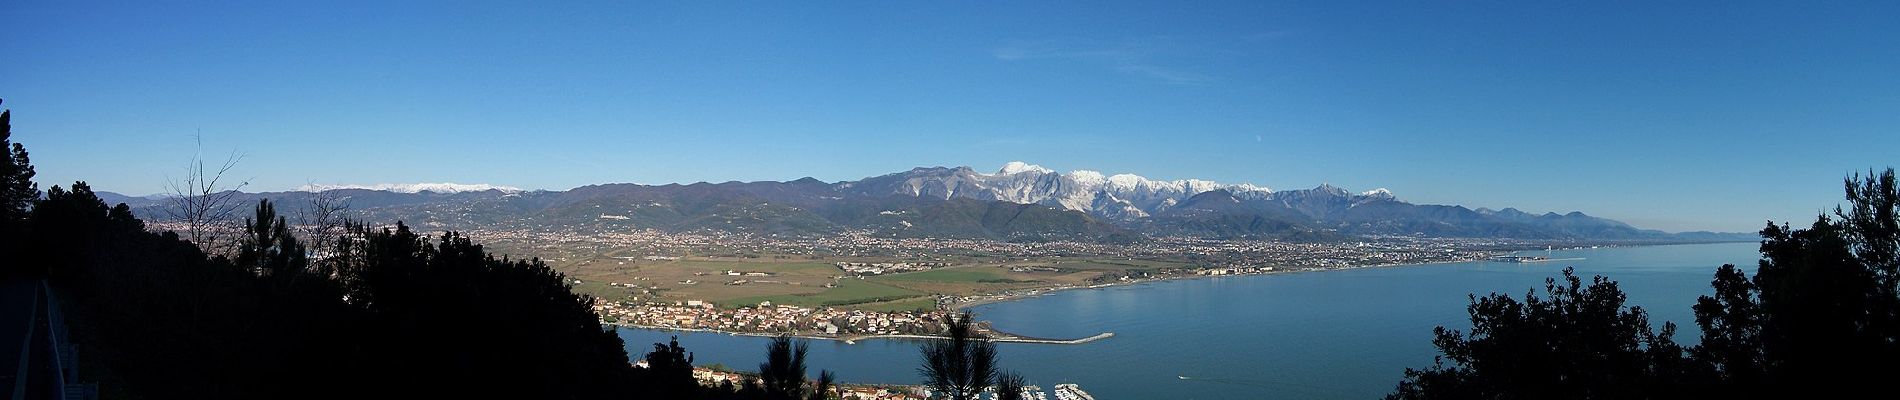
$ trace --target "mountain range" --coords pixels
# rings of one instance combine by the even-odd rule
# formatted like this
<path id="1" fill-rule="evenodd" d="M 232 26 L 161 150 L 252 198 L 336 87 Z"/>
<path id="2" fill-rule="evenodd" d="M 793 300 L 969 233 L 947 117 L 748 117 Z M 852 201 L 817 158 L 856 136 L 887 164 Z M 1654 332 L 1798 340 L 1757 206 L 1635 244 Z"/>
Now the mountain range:
<path id="1" fill-rule="evenodd" d="M 1369 235 L 1562 240 L 1665 241 L 1749 240 L 1751 235 L 1701 232 L 1671 233 L 1637 228 L 1624 223 L 1577 212 L 1532 214 L 1512 208 L 1497 210 L 1408 203 L 1384 188 L 1355 193 L 1332 185 L 1280 191 L 1250 184 L 1224 184 L 1203 180 L 1153 180 L 1130 174 L 1107 175 L 1086 169 L 1060 173 L 1030 163 L 1012 162 L 993 172 L 980 172 L 969 167 L 925 167 L 853 181 L 829 183 L 810 178 L 782 182 L 768 181 L 653 185 L 604 183 L 560 191 L 531 191 L 487 185 L 435 184 L 353 186 L 308 186 L 293 192 L 238 193 L 237 200 L 271 199 L 287 210 L 309 202 L 317 192 L 348 200 L 352 210 L 373 221 L 403 220 L 418 226 L 440 229 L 545 229 L 549 228 L 699 230 L 789 235 L 817 235 L 857 229 L 895 237 L 950 237 L 1029 241 L 1048 240 L 1137 241 L 1152 235 L 1326 241 Z M 148 218 L 163 216 L 163 196 L 132 197 L 102 192 L 109 203 L 127 203 Z"/>

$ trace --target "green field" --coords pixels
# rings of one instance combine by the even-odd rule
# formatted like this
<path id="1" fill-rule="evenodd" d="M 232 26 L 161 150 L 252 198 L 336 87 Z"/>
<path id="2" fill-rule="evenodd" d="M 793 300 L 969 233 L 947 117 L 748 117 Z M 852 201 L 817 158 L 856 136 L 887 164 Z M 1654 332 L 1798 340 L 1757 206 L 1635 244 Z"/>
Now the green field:
<path id="1" fill-rule="evenodd" d="M 887 275 L 875 278 L 879 280 L 910 281 L 959 282 L 1013 282 L 989 268 L 945 268 L 926 271 Z"/>
<path id="2" fill-rule="evenodd" d="M 1034 265 L 1054 267 L 1069 270 L 1088 270 L 1121 271 L 1132 270 L 1151 271 L 1166 268 L 1176 268 L 1186 266 L 1185 263 L 1162 261 L 1119 259 L 1121 258 L 1108 258 L 1086 259 L 1069 259 L 1065 260 L 1023 263 L 1025 265 Z"/>
<path id="3" fill-rule="evenodd" d="M 732 306 L 745 306 L 754 305 L 769 300 L 775 304 L 782 304 L 812 307 L 831 306 L 839 306 L 904 299 L 926 295 L 925 293 L 857 279 L 845 279 L 839 281 L 837 287 L 830 288 L 818 293 L 759 296 L 734 299 L 728 303 Z"/>
<path id="4" fill-rule="evenodd" d="M 1181 262 L 1106 256 L 1066 257 L 1041 257 L 1025 260 L 976 253 L 932 258 L 926 261 L 947 262 L 955 266 L 924 271 L 859 278 L 840 278 L 845 274 L 833 262 L 890 262 L 919 260 L 882 256 L 816 257 L 801 255 L 732 256 L 686 253 L 680 260 L 649 260 L 642 257 L 655 252 L 637 247 L 612 249 L 601 246 L 551 246 L 544 243 L 514 243 L 522 249 L 536 249 L 569 278 L 585 280 L 574 291 L 609 300 L 668 303 L 699 299 L 727 307 L 749 306 L 764 301 L 789 305 L 895 311 L 935 308 L 934 295 L 980 295 L 1035 287 L 1087 285 L 1133 272 L 1149 272 L 1188 265 Z M 766 275 L 726 275 L 726 271 L 762 272 Z"/>
<path id="5" fill-rule="evenodd" d="M 936 306 L 935 296 L 921 296 L 912 298 L 900 300 L 884 302 L 868 303 L 855 305 L 851 308 L 870 311 L 893 312 L 928 310 L 934 310 Z"/>
<path id="6" fill-rule="evenodd" d="M 628 297 L 630 289 L 626 288 L 611 286 L 604 282 L 584 280 L 582 284 L 574 285 L 573 289 L 574 293 L 590 295 L 598 298 L 617 301 Z M 575 279 L 570 277 L 567 281 L 571 282 Z"/>
<path id="7" fill-rule="evenodd" d="M 814 273 L 821 275 L 835 275 L 837 268 L 831 264 L 818 262 L 769 262 L 747 261 L 707 260 L 682 260 L 678 261 L 646 261 L 642 263 L 642 268 L 664 268 L 679 269 L 691 271 L 722 272 L 728 270 L 766 272 L 783 274 Z"/>

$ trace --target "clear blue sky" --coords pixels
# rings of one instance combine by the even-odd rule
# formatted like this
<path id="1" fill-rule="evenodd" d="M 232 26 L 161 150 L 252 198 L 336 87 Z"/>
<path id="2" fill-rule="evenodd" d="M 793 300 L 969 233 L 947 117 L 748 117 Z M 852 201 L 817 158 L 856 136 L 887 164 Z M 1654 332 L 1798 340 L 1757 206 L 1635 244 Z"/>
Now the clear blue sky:
<path id="1" fill-rule="evenodd" d="M 839 181 L 933 165 L 992 168 L 1021 159 L 1060 170 L 1082 169 L 1302 188 L 1328 183 L 1359 190 L 1385 186 L 1411 202 L 1596 214 L 1664 230 L 1755 230 L 1767 219 L 1805 221 L 1840 199 L 1840 179 L 1854 170 L 1895 165 L 1900 156 L 1900 2 L 1465 2 L 1157 3 L 941 2 L 708 2 L 565 5 L 471 2 L 276 2 L 92 2 L 0 1 L 0 96 L 14 112 L 15 140 L 30 146 L 43 186 L 83 179 L 100 189 L 141 195 L 159 192 L 193 154 L 195 133 L 212 159 L 234 151 L 246 154 L 237 174 L 253 179 L 247 190 L 285 190 L 307 183 L 461 182 L 560 190 L 590 183 L 816 179 Z"/>

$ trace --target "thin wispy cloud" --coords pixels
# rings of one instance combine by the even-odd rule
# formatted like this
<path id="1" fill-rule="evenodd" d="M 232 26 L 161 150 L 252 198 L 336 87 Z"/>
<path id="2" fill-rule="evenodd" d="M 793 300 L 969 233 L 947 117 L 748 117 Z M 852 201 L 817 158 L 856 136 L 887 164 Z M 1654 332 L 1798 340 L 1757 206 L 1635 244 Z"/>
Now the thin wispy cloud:
<path id="1" fill-rule="evenodd" d="M 977 142 L 977 145 L 985 147 L 998 146 L 1015 146 L 1029 144 L 1030 142 L 1027 138 L 1015 137 L 1004 137 L 1000 138 L 993 138 L 982 140 Z"/>
<path id="2" fill-rule="evenodd" d="M 1196 84 L 1209 82 L 1214 79 L 1205 75 L 1156 66 L 1151 64 L 1142 64 L 1136 63 L 1115 66 L 1117 70 L 1126 73 L 1148 77 L 1179 84 Z"/>
<path id="3" fill-rule="evenodd" d="M 1077 43 L 1037 42 L 1016 42 L 992 49 L 991 53 L 996 59 L 1008 62 L 1016 62 L 1040 60 L 1063 60 L 1092 64 L 1133 76 L 1177 84 L 1205 84 L 1218 80 L 1213 76 L 1184 69 L 1163 65 L 1168 56 L 1189 51 L 1192 46 L 1185 46 L 1169 38 L 1159 37 L 1127 41 L 1110 45 Z"/>

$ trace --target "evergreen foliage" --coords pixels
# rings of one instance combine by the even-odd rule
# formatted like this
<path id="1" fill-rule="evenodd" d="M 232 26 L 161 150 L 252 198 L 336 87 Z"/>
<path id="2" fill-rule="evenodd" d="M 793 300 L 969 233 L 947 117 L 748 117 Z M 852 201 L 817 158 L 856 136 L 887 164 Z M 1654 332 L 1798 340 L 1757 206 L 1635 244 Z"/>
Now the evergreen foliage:
<path id="1" fill-rule="evenodd" d="M 290 227 L 283 217 L 277 214 L 274 207 L 269 200 L 260 200 L 255 209 L 255 216 L 245 222 L 244 237 L 240 238 L 239 252 L 235 262 L 240 267 L 255 271 L 263 275 L 275 277 L 291 277 L 305 270 L 308 264 L 306 248 L 290 232 Z"/>
<path id="2" fill-rule="evenodd" d="M 702 389 L 693 376 L 693 355 L 680 346 L 677 337 L 672 337 L 667 344 L 653 343 L 654 350 L 645 355 L 648 365 L 646 369 L 636 369 L 637 381 L 645 382 L 649 385 L 643 392 L 659 398 L 693 398 L 701 395 Z"/>
<path id="3" fill-rule="evenodd" d="M 734 387 L 702 388 L 692 375 L 692 355 L 676 342 L 655 345 L 647 368 L 632 367 L 619 336 L 601 324 L 590 297 L 575 294 L 564 276 L 538 260 L 497 259 L 467 237 L 452 231 L 433 237 L 420 235 L 401 222 L 382 228 L 351 222 L 344 233 L 323 242 L 305 244 L 272 201 L 258 201 L 231 258 L 213 256 L 175 232 L 152 233 L 125 203 L 110 207 L 84 182 L 50 188 L 41 199 L 23 146 L 14 144 L 0 164 L 0 225 L 9 259 L 3 278 L 46 278 L 61 291 L 73 342 L 86 359 L 81 381 L 99 382 L 105 398 L 285 399 L 318 398 L 518 398 L 557 399 L 638 398 L 690 399 L 748 398 Z M 0 145 L 8 144 L 10 112 L 0 112 Z M 832 383 L 828 371 L 817 392 L 825 392 Z"/>
<path id="4" fill-rule="evenodd" d="M 1597 276 L 1587 288 L 1566 269 L 1565 285 L 1547 284 L 1546 299 L 1528 295 L 1522 303 L 1498 294 L 1473 299 L 1469 310 L 1474 327 L 1469 335 L 1439 327 L 1434 342 L 1444 355 L 1439 364 L 1425 370 L 1408 370 L 1391 399 L 1482 398 L 1770 398 L 1837 397 L 1884 392 L 1887 379 L 1900 374 L 1900 234 L 1900 195 L 1893 168 L 1879 173 L 1857 174 L 1845 180 L 1847 207 L 1819 217 L 1805 229 L 1770 223 L 1762 230 L 1759 267 L 1754 278 L 1732 264 L 1718 267 L 1711 282 L 1713 294 L 1700 297 L 1693 308 L 1702 343 L 1684 350 L 1670 340 L 1674 327 L 1667 325 L 1653 334 L 1640 307 L 1622 308 L 1624 297 L 1613 281 Z"/>
<path id="5" fill-rule="evenodd" d="M 23 144 L 11 143 L 11 110 L 0 109 L 0 254 L 16 254 L 28 232 L 26 222 L 30 208 L 40 197 L 37 185 L 32 180 L 35 173 Z M 0 278 L 19 276 L 35 276 L 45 272 L 39 268 L 18 262 L 12 262 L 0 267 Z"/>
<path id="6" fill-rule="evenodd" d="M 1411 399 L 1438 398 L 1525 398 L 1570 399 L 1665 397 L 1680 370 L 1660 371 L 1654 367 L 1681 365 L 1681 349 L 1671 339 L 1675 326 L 1666 323 L 1659 332 L 1652 330 L 1641 307 L 1624 307 L 1626 298 L 1614 282 L 1598 276 L 1587 285 L 1567 267 L 1561 279 L 1547 279 L 1543 297 L 1528 293 L 1522 301 L 1500 294 L 1473 298 L 1469 310 L 1473 326 L 1469 333 L 1438 327 L 1433 342 L 1444 354 L 1439 364 L 1424 370 L 1409 369 L 1394 398 Z"/>
<path id="7" fill-rule="evenodd" d="M 953 400 L 972 400 L 978 398 L 982 391 L 995 383 L 998 373 L 996 348 L 994 343 L 979 336 L 975 329 L 973 315 L 966 311 L 951 320 L 943 339 L 931 340 L 921 346 L 922 366 L 918 369 L 926 386 L 939 396 Z"/>
<path id="8" fill-rule="evenodd" d="M 599 324 L 588 297 L 573 294 L 561 275 L 537 260 L 495 259 L 467 238 L 452 232 L 433 238 L 418 236 L 405 225 L 377 230 L 359 226 L 336 244 L 335 274 L 307 269 L 306 252 L 268 202 L 258 204 L 236 260 L 208 256 L 173 233 L 151 234 L 125 207 L 107 208 L 82 181 L 70 191 L 55 186 L 34 208 L 31 224 L 36 235 L 27 259 L 47 267 L 55 284 L 71 295 L 75 341 L 97 367 L 108 391 L 136 397 L 181 398 L 487 397 L 576 398 L 632 397 L 643 384 L 630 365 L 619 337 Z"/>
<path id="9" fill-rule="evenodd" d="M 29 155 L 22 144 L 11 142 L 11 110 L 0 110 L 0 221 L 16 221 L 24 219 L 30 207 L 40 196 L 37 185 L 32 179 L 36 174 L 30 162 Z"/>
<path id="10" fill-rule="evenodd" d="M 759 364 L 759 375 L 766 398 L 773 400 L 802 400 L 805 396 L 806 369 L 805 360 L 808 349 L 808 343 L 801 341 L 794 341 L 788 336 L 777 336 L 768 343 L 766 362 Z"/>
<path id="11" fill-rule="evenodd" d="M 1026 385 L 1025 379 L 1020 375 L 1013 372 L 1006 372 L 999 374 L 995 386 L 996 390 L 995 400 L 1023 400 L 1022 391 Z"/>

